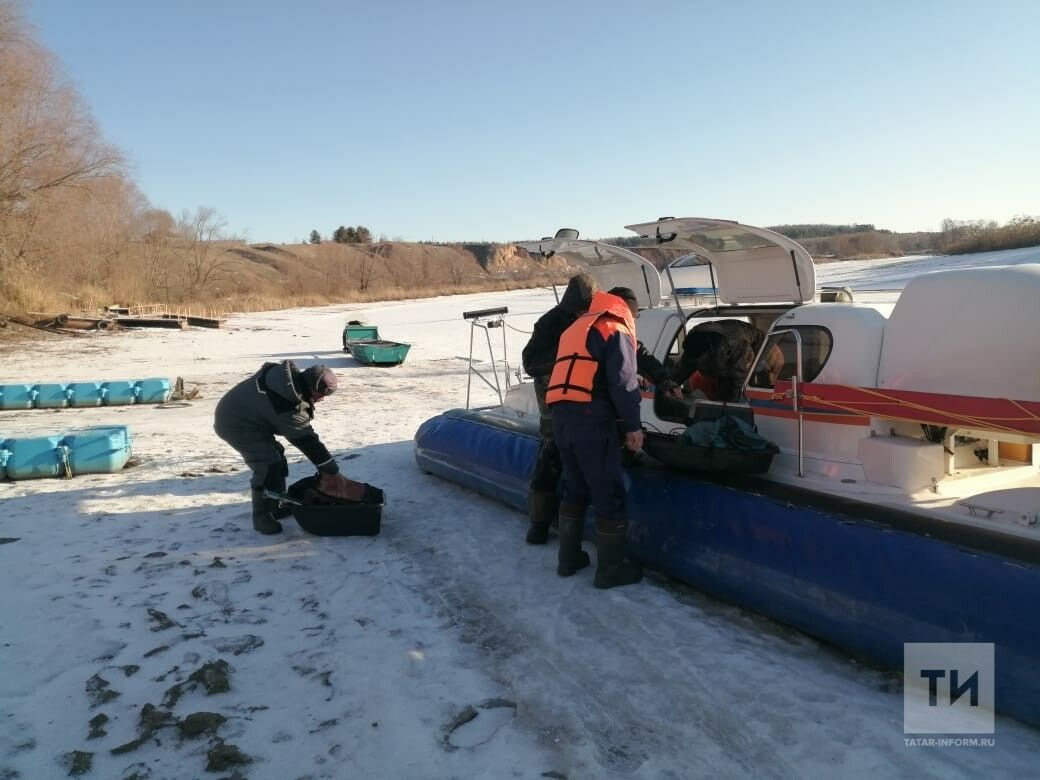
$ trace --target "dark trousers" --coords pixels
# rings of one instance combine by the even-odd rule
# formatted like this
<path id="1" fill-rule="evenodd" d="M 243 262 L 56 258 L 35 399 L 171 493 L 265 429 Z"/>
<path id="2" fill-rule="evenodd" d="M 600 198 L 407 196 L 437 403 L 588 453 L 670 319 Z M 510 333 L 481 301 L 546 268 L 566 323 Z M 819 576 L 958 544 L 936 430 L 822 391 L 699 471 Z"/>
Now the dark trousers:
<path id="1" fill-rule="evenodd" d="M 556 443 L 552 438 L 547 439 L 542 438 L 530 483 L 530 492 L 535 493 L 556 493 L 562 471 L 562 466 L 560 453 Z"/>
<path id="2" fill-rule="evenodd" d="M 246 464 L 253 471 L 250 483 L 252 488 L 258 490 L 266 488 L 275 492 L 284 492 L 288 475 L 288 466 L 283 445 L 272 436 L 263 437 L 252 433 L 224 429 L 215 425 L 215 430 L 219 437 L 236 450 L 243 458 Z"/>
<path id="3" fill-rule="evenodd" d="M 530 492 L 535 493 L 556 493 L 562 471 L 560 452 L 555 441 L 550 409 L 545 402 L 545 394 L 547 386 L 547 378 L 535 378 L 535 390 L 540 412 L 539 424 L 541 440 L 538 453 L 530 483 Z"/>
<path id="4" fill-rule="evenodd" d="M 592 505 L 600 531 L 617 526 L 625 527 L 625 489 L 623 479 L 621 450 L 618 445 L 617 427 L 614 420 L 599 419 L 581 414 L 553 413 L 554 434 L 562 462 L 562 500 L 581 512 Z"/>

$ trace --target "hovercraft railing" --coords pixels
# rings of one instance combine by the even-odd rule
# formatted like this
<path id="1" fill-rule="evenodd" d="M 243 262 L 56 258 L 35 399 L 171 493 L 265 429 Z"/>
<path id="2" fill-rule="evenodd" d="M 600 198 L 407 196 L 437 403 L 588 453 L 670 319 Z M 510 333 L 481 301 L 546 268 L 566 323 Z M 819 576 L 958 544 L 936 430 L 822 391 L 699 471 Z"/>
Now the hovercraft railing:
<path id="1" fill-rule="evenodd" d="M 463 318 L 470 321 L 471 325 L 468 360 L 466 409 L 470 409 L 472 381 L 474 374 L 497 393 L 500 405 L 504 404 L 505 393 L 510 387 L 509 369 L 504 315 L 508 313 L 508 307 L 463 312 Z M 478 328 L 484 331 L 490 362 L 490 379 L 474 362 L 474 349 L 475 333 Z M 499 377 L 499 368 L 491 338 L 491 329 L 499 329 L 502 334 L 502 355 L 500 361 L 504 367 L 505 391 Z"/>

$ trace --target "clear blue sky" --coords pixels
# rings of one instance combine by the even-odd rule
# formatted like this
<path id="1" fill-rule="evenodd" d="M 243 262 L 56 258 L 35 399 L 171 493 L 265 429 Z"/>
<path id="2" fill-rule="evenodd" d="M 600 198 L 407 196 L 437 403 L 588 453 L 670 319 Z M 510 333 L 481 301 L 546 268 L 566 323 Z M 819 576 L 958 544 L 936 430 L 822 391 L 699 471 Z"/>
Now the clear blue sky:
<path id="1" fill-rule="evenodd" d="M 591 237 L 625 235 L 623 224 L 666 216 L 719 216 L 752 224 L 869 222 L 895 230 L 938 229 L 943 218 L 1007 220 L 1017 214 L 1040 215 L 1040 68 L 1037 57 L 1040 3 L 1034 0 L 845 2 L 736 2 L 568 0 L 381 0 L 375 3 L 332 0 L 22 0 L 43 44 L 55 53 L 90 107 L 105 136 L 125 152 L 140 187 L 153 204 L 174 213 L 211 205 L 251 241 L 296 242 L 317 228 L 325 237 L 338 225 L 367 225 L 375 235 L 408 240 L 515 240 L 541 237 L 566 224 Z"/>

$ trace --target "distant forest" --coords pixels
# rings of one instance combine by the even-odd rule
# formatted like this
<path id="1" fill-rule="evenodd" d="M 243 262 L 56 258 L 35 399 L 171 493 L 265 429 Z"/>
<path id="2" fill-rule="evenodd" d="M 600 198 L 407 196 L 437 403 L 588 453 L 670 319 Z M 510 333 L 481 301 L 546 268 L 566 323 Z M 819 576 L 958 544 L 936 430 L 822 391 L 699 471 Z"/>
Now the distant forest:
<path id="1" fill-rule="evenodd" d="M 948 254 L 972 253 L 1020 248 L 1040 245 L 1040 218 L 1022 215 L 1014 218 L 1003 226 L 994 221 L 968 221 L 944 220 L 940 232 L 896 233 L 867 224 L 861 225 L 783 225 L 771 227 L 774 231 L 805 244 L 807 249 L 819 255 L 847 256 L 853 252 L 900 254 L 929 252 Z"/>
<path id="2" fill-rule="evenodd" d="M 801 224 L 799 225 L 781 225 L 767 228 L 795 240 L 828 237 L 837 235 L 876 232 L 885 233 L 892 233 L 887 230 L 877 230 L 873 224 L 841 225 L 819 224 Z"/>
<path id="3" fill-rule="evenodd" d="M 798 242 L 820 261 L 899 256 L 909 254 L 961 254 L 1040 246 L 1040 218 L 1022 215 L 1014 218 L 1004 225 L 991 221 L 969 221 L 943 220 L 941 231 L 929 232 L 897 233 L 868 223 L 848 225 L 816 224 L 779 225 L 767 228 Z M 626 237 L 602 239 L 607 243 L 632 248 L 653 245 L 646 237 Z"/>

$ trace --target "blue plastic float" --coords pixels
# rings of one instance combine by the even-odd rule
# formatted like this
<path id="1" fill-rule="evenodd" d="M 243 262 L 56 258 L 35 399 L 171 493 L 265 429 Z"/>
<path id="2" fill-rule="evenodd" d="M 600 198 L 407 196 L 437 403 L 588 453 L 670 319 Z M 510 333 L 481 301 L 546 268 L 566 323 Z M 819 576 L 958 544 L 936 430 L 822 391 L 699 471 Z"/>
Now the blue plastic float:
<path id="1" fill-rule="evenodd" d="M 101 426 L 67 434 L 62 443 L 68 450 L 68 461 L 73 475 L 116 472 L 122 469 L 131 456 L 131 438 L 127 426 Z"/>
<path id="2" fill-rule="evenodd" d="M 70 406 L 75 407 L 96 407 L 102 405 L 102 382 L 76 382 L 67 385 Z"/>
<path id="3" fill-rule="evenodd" d="M 68 406 L 69 396 L 67 386 L 63 384 L 51 383 L 35 385 L 36 394 L 33 405 L 37 408 L 63 408 Z"/>
<path id="4" fill-rule="evenodd" d="M 136 395 L 136 403 L 141 404 L 164 403 L 170 400 L 171 394 L 171 384 L 169 379 L 163 378 L 151 378 L 147 379 L 139 380 L 135 383 Z"/>
<path id="5" fill-rule="evenodd" d="M 134 380 L 119 380 L 104 382 L 101 389 L 103 404 L 107 406 L 124 405 L 131 405 L 135 403 L 137 398 L 137 392 Z"/>
<path id="6" fill-rule="evenodd" d="M 0 477 L 13 480 L 116 472 L 124 468 L 132 453 L 132 438 L 127 426 L 99 426 L 66 433 L 43 436 L 0 438 Z"/>
<path id="7" fill-rule="evenodd" d="M 36 390 L 34 385 L 28 384 L 11 384 L 7 385 L 0 385 L 0 409 L 7 410 L 27 409 L 32 408 L 36 397 Z"/>
<path id="8" fill-rule="evenodd" d="M 138 380 L 124 380 L 89 382 L 25 384 L 14 384 L 0 385 L 0 410 L 13 410 L 35 408 L 51 408 L 105 406 L 164 403 L 170 400 L 172 393 L 171 381 L 166 378 L 149 378 Z"/>

